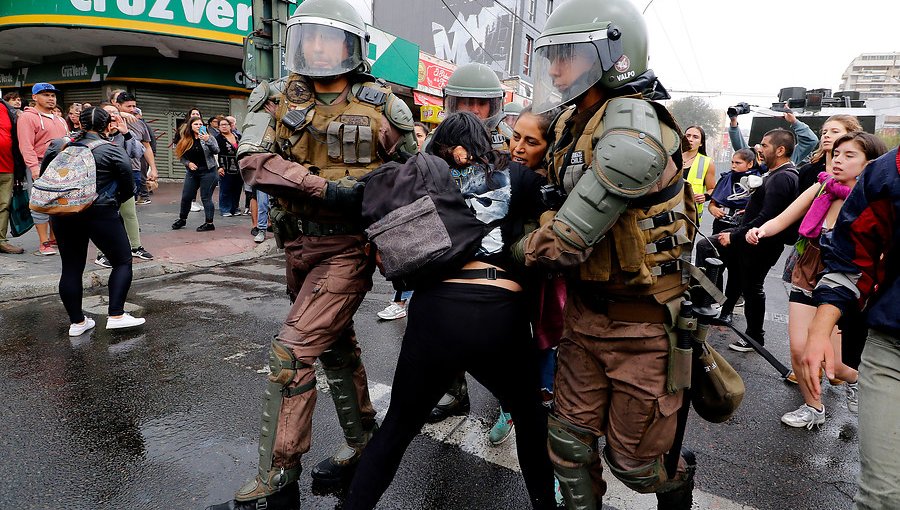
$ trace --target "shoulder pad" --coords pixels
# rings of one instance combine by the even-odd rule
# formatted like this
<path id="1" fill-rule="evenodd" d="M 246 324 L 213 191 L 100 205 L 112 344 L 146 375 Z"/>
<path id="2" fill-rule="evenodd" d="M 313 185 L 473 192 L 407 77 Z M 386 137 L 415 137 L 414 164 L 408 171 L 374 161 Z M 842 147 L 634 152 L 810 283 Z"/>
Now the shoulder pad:
<path id="1" fill-rule="evenodd" d="M 660 121 L 660 126 L 663 145 L 669 155 L 672 155 L 681 150 L 681 145 L 682 133 L 677 123 L 671 113 L 662 104 L 652 101 L 648 101 L 654 108 Z"/>
<path id="2" fill-rule="evenodd" d="M 411 111 L 404 101 L 390 92 L 386 97 L 386 105 L 384 110 L 384 114 L 391 123 L 393 125 L 402 131 L 411 132 L 414 128 L 414 124 L 415 120 Z"/>

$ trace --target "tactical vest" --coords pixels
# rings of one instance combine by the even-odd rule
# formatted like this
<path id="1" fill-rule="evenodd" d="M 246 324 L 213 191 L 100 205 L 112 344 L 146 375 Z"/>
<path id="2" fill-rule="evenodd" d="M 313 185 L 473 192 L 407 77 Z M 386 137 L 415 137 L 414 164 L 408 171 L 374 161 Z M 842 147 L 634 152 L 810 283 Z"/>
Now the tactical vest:
<path id="1" fill-rule="evenodd" d="M 275 144 L 282 155 L 305 166 L 313 173 L 331 181 L 336 181 L 348 176 L 359 178 L 381 165 L 382 161 L 377 151 L 384 107 L 390 89 L 375 82 L 355 82 L 331 104 L 317 104 L 312 86 L 301 76 L 292 73 L 285 85 L 283 95 L 276 112 Z M 291 200 L 288 207 L 291 211 L 307 216 L 321 204 L 304 201 Z M 300 115 L 295 114 L 292 120 L 301 119 L 292 130 L 281 120 L 292 110 L 299 111 Z"/>
<path id="2" fill-rule="evenodd" d="M 687 174 L 686 178 L 696 193 L 704 193 L 707 191 L 705 185 L 705 179 L 712 159 L 707 156 L 698 153 L 695 157 Z M 703 208 L 702 204 L 698 204 L 697 209 L 698 217 L 702 214 Z"/>
<path id="3" fill-rule="evenodd" d="M 601 241 L 595 245 L 587 261 L 581 265 L 578 276 L 581 281 L 602 283 L 602 292 L 611 297 L 651 297 L 661 304 L 680 296 L 688 287 L 687 262 L 690 258 L 696 229 L 686 218 L 696 223 L 697 214 L 691 186 L 683 180 L 679 168 L 660 191 L 633 200 Z M 592 162 L 594 143 L 603 132 L 602 119 L 606 109 L 605 103 L 589 121 L 581 134 L 574 134 L 567 146 L 554 146 L 548 171 L 550 180 L 561 185 L 569 192 Z M 661 120 L 664 146 L 670 155 L 679 150 L 681 135 L 671 114 L 661 105 L 651 102 Z M 567 121 L 574 112 L 573 108 L 562 113 L 555 121 L 555 140 L 563 140 Z M 674 164 L 670 157 L 668 171 L 673 170 Z"/>

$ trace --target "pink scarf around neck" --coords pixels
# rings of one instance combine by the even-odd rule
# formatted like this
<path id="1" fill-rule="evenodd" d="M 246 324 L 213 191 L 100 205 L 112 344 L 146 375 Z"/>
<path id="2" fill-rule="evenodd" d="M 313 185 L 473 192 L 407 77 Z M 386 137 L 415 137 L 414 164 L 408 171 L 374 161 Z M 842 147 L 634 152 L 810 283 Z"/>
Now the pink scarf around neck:
<path id="1" fill-rule="evenodd" d="M 832 203 L 836 200 L 845 200 L 851 191 L 850 187 L 840 183 L 831 175 L 826 172 L 821 172 L 818 176 L 818 182 L 823 183 L 823 188 L 814 200 L 802 221 L 799 228 L 799 234 L 804 237 L 812 239 L 818 238 L 821 232 L 825 218 Z"/>

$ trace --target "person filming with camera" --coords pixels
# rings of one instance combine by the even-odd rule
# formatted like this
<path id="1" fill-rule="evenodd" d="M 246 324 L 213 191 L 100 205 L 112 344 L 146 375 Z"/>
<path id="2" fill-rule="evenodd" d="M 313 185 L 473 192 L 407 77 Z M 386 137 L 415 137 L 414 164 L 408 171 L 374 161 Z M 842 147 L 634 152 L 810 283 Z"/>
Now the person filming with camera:
<path id="1" fill-rule="evenodd" d="M 819 141 L 816 135 L 808 125 L 798 119 L 785 102 L 783 109 L 783 119 L 788 122 L 796 140 L 796 147 L 790 159 L 794 165 L 798 165 L 805 160 L 816 148 Z M 749 147 L 740 130 L 738 120 L 739 115 L 750 113 L 750 105 L 744 101 L 727 109 L 727 114 L 730 120 L 730 124 L 728 132 L 733 147 L 735 151 Z"/>

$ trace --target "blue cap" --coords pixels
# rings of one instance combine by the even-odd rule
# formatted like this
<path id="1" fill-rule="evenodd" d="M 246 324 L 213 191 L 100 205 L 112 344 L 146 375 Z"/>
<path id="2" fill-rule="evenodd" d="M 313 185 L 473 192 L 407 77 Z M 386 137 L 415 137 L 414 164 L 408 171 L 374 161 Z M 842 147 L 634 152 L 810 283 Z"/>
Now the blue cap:
<path id="1" fill-rule="evenodd" d="M 34 84 L 32 88 L 32 95 L 34 95 L 47 91 L 53 92 L 58 94 L 62 92 L 55 88 L 52 84 L 44 82 L 40 82 Z"/>

